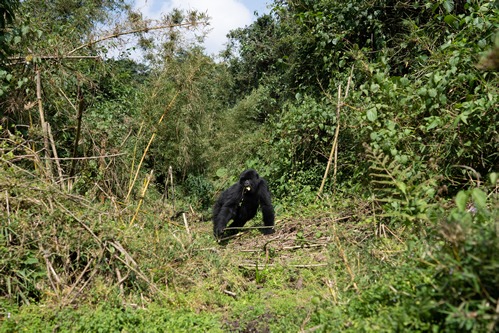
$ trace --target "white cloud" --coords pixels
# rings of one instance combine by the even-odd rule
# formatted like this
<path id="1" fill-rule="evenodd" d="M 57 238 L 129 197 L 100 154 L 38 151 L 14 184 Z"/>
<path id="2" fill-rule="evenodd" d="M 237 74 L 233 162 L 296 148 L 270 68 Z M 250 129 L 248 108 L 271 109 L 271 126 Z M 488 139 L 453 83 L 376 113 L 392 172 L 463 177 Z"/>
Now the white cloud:
<path id="1" fill-rule="evenodd" d="M 224 48 L 224 44 L 227 42 L 226 35 L 231 30 L 251 24 L 252 20 L 252 14 L 248 8 L 242 3 L 236 0 L 173 0 L 169 1 L 153 0 L 136 0 L 134 9 L 141 11 L 146 18 L 157 19 L 170 12 L 174 8 L 196 10 L 207 13 L 210 18 L 210 30 L 205 41 L 205 45 L 207 53 L 212 54 L 216 54 Z"/>

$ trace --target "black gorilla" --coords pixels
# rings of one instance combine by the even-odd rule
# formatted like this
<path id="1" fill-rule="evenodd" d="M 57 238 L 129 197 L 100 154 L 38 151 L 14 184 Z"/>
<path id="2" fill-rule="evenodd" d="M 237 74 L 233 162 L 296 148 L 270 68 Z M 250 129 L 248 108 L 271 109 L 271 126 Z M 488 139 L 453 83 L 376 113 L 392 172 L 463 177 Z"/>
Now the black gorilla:
<path id="1" fill-rule="evenodd" d="M 228 227 L 233 228 L 239 228 L 244 226 L 244 224 L 255 216 L 260 204 L 262 211 L 264 225 L 269 228 L 262 228 L 263 234 L 270 234 L 274 232 L 274 210 L 271 201 L 271 196 L 265 179 L 259 177 L 258 173 L 252 169 L 247 169 L 240 175 L 239 182 L 233 185 L 221 194 L 214 206 L 213 211 L 214 234 L 216 238 L 220 238 L 224 233 L 225 228 L 230 220 L 234 222 Z M 237 233 L 237 230 L 227 230 L 226 235 L 229 236 Z"/>

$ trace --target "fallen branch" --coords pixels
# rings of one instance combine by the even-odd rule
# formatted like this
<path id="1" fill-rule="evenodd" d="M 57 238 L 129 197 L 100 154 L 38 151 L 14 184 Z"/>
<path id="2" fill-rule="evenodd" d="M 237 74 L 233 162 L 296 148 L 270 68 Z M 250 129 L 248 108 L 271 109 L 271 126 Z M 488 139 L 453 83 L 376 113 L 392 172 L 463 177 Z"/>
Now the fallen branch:
<path id="1" fill-rule="evenodd" d="M 72 304 L 73 302 L 91 281 L 96 273 L 98 272 L 100 267 L 96 264 L 93 269 L 90 275 L 79 289 L 73 296 L 66 304 Z M 101 262 L 104 252 L 104 248 L 101 248 L 100 252 L 97 258 L 96 263 L 97 263 Z"/>
<path id="2" fill-rule="evenodd" d="M 265 229 L 274 228 L 271 226 L 255 226 L 251 227 L 228 227 L 223 230 L 242 230 L 259 229 Z"/>
<path id="3" fill-rule="evenodd" d="M 48 251 L 45 250 L 41 242 L 42 241 L 40 241 L 38 245 L 40 250 L 43 255 L 46 264 L 47 272 L 47 276 L 50 283 L 54 292 L 57 296 L 60 296 L 60 291 L 59 286 L 61 286 L 61 280 L 60 278 L 53 267 L 53 266 L 49 259 L 49 255 Z M 42 236 L 40 232 L 38 232 L 38 233 L 39 240 L 43 239 L 42 238 Z M 55 280 L 56 283 L 54 283 L 54 278 Z"/>
<path id="4" fill-rule="evenodd" d="M 321 243 L 317 244 L 305 244 L 293 246 L 286 246 L 272 249 L 275 251 L 283 251 L 301 249 L 307 248 L 311 248 L 324 247 L 328 245 L 328 243 Z M 261 249 L 245 249 L 247 250 L 242 250 L 239 252 L 246 252 L 253 253 L 260 252 L 263 250 Z"/>
<path id="5" fill-rule="evenodd" d="M 255 263 L 257 264 L 240 264 L 237 266 L 244 268 L 252 268 L 271 267 L 275 267 L 278 265 L 272 264 L 261 264 Z M 306 268 L 323 267 L 329 265 L 325 263 L 326 264 L 302 264 L 290 265 L 286 265 L 286 267 L 301 268 Z"/>
<path id="6" fill-rule="evenodd" d="M 126 153 L 118 153 L 114 154 L 109 154 L 96 156 L 80 157 L 66 157 L 62 158 L 62 157 L 57 158 L 51 157 L 48 159 L 55 160 L 60 160 L 58 161 L 65 160 L 88 160 L 106 158 L 115 157 L 119 156 L 126 155 Z M 42 160 L 47 158 L 41 158 Z M 26 155 L 29 156 L 31 155 Z"/>
<path id="7" fill-rule="evenodd" d="M 87 230 L 97 242 L 100 245 L 102 245 L 102 241 L 101 240 L 87 225 L 73 214 L 70 210 L 65 207 L 61 203 L 57 202 L 56 202 L 59 207 L 66 212 L 73 218 L 86 230 Z"/>
<path id="8" fill-rule="evenodd" d="M 62 301 L 62 304 L 66 305 L 70 303 L 67 302 L 69 296 L 71 295 L 73 291 L 80 282 L 80 281 L 83 277 L 89 268 L 92 263 L 93 263 L 95 258 L 91 258 L 91 259 L 87 264 L 79 275 L 76 280 L 71 286 L 69 290 L 66 295 Z"/>
<path id="9" fill-rule="evenodd" d="M 344 261 L 347 271 L 350 276 L 351 282 L 354 288 L 357 292 L 359 291 L 355 281 L 355 276 L 349 264 L 347 257 L 344 252 L 342 248 L 342 245 L 340 240 L 336 233 L 336 228 L 334 231 L 334 237 L 336 242 L 337 248 L 343 261 Z"/>
<path id="10" fill-rule="evenodd" d="M 121 245 L 118 241 L 108 243 L 111 245 L 122 254 L 123 254 L 126 260 L 123 259 L 119 256 L 115 254 L 114 257 L 121 262 L 127 267 L 131 270 L 137 274 L 137 276 L 147 283 L 153 292 L 157 292 L 165 296 L 162 292 L 153 282 L 149 280 L 143 272 L 139 268 L 137 263 L 127 251 Z M 108 248 L 109 252 L 111 250 Z"/>

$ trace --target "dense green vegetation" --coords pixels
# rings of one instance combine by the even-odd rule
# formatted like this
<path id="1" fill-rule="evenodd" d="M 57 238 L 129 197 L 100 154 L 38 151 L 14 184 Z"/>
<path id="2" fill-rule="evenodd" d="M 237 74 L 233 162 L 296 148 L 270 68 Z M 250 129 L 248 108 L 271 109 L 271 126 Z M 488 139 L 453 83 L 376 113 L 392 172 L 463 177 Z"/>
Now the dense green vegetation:
<path id="1" fill-rule="evenodd" d="M 186 27 L 202 37 L 208 18 L 201 13 L 174 11 L 158 22 L 147 22 L 124 1 L 17 1 L 3 0 L 0 9 L 0 331 L 201 332 L 309 332 L 370 331 L 496 332 L 499 328 L 499 19 L 499 3 L 485 0 L 273 0 L 270 13 L 258 17 L 252 25 L 231 32 L 229 45 L 217 61 L 205 55 L 200 45 L 187 42 Z M 224 246 L 216 243 L 211 235 L 210 208 L 218 194 L 247 167 L 255 168 L 269 181 L 277 214 L 276 233 L 267 237 L 250 228 Z M 134 36 L 136 44 L 123 44 L 120 37 Z M 139 62 L 134 56 L 139 48 L 144 56 Z"/>

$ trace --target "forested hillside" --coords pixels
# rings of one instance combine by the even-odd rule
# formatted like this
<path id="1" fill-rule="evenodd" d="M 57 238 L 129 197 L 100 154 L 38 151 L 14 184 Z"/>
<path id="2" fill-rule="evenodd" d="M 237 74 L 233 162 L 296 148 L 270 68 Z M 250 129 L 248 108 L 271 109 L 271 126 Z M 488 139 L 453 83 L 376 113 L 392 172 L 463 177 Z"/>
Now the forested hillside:
<path id="1" fill-rule="evenodd" d="M 124 0 L 0 0 L 0 332 L 379 332 L 424 331 L 441 332 L 498 332 L 499 322 L 499 2 L 485 0 L 272 0 L 269 14 L 260 15 L 250 26 L 231 31 L 226 49 L 217 58 L 207 55 L 200 42 L 208 31 L 210 19 L 204 12 L 174 10 L 159 21 L 146 20 Z M 276 215 L 275 234 L 260 233 L 261 212 L 234 237 L 217 243 L 210 218 L 215 199 L 249 167 L 267 179 Z"/>

